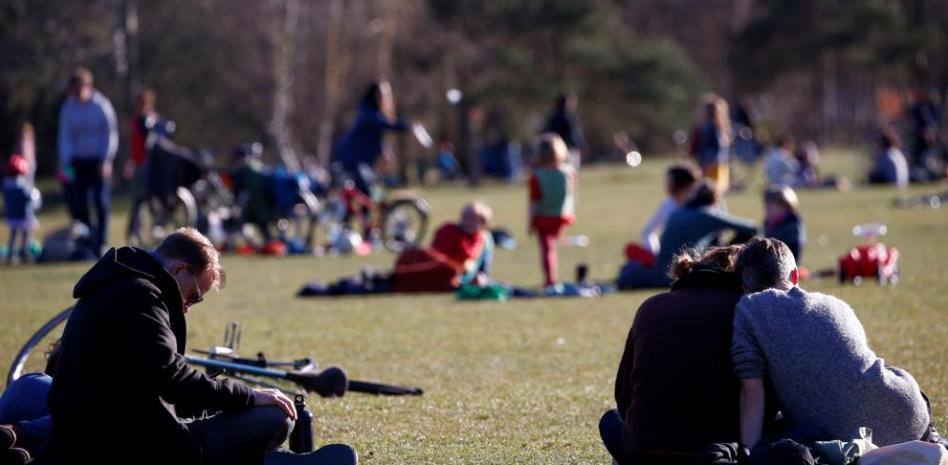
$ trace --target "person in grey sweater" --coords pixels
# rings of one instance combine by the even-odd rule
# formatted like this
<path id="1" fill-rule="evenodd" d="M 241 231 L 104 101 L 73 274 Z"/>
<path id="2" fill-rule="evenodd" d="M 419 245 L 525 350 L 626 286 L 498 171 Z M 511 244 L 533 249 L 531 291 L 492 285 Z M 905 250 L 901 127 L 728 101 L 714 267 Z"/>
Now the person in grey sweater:
<path id="1" fill-rule="evenodd" d="M 752 448 L 761 438 L 764 419 L 765 382 L 771 388 L 787 422 L 786 428 L 777 435 L 801 441 L 828 438 L 851 439 L 859 427 L 872 427 L 874 443 L 881 446 L 919 439 L 926 435 L 931 421 L 928 406 L 915 379 L 906 371 L 890 366 L 870 349 L 864 329 L 851 307 L 833 296 L 805 291 L 797 286 L 797 268 L 789 248 L 779 240 L 756 238 L 749 241 L 738 256 L 735 269 L 740 275 L 747 293 L 738 303 L 735 310 L 732 346 L 732 356 L 735 373 L 742 383 L 740 415 L 742 444 Z"/>
<path id="2" fill-rule="evenodd" d="M 69 82 L 69 94 L 60 110 L 58 134 L 58 143 L 60 178 L 63 182 L 73 219 L 86 225 L 91 231 L 95 251 L 98 255 L 106 242 L 110 205 L 110 184 L 113 163 L 118 145 L 118 134 L 114 110 L 108 99 L 93 87 L 93 76 L 87 68 L 79 68 L 73 72 Z M 95 223 L 92 222 L 88 205 L 90 197 L 95 207 Z"/>

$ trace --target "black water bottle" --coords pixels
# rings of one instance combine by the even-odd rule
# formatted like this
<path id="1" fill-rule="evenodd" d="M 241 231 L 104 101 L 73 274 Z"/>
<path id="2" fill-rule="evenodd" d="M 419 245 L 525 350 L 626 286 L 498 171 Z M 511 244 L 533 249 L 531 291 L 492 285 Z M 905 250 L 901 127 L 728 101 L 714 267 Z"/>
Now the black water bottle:
<path id="1" fill-rule="evenodd" d="M 290 450 L 298 454 L 310 452 L 314 450 L 313 441 L 313 415 L 306 407 L 304 395 L 296 395 L 294 402 L 297 413 L 297 418 L 294 429 L 290 435 L 289 444 Z"/>

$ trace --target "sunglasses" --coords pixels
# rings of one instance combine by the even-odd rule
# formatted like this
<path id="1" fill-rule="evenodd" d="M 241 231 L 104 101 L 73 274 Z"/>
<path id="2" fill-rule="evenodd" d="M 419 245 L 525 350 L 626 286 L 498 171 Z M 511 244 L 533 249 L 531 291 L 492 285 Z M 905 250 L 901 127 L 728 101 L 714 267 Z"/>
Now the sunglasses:
<path id="1" fill-rule="evenodd" d="M 191 276 L 194 283 L 194 293 L 187 298 L 186 305 L 189 307 L 193 306 L 202 302 L 203 300 L 203 294 L 200 287 L 192 268 L 188 267 L 187 270 Z"/>

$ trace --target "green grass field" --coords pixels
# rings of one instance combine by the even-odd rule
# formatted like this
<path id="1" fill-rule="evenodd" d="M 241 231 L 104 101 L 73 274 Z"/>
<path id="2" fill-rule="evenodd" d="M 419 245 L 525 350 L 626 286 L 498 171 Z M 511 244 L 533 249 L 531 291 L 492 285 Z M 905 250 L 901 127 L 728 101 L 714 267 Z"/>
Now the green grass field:
<path id="1" fill-rule="evenodd" d="M 383 268 L 393 262 L 393 255 L 384 252 L 371 257 L 307 258 L 223 257 L 229 276 L 229 288 L 209 297 L 189 314 L 189 347 L 200 348 L 219 343 L 227 321 L 243 323 L 243 351 L 251 355 L 260 349 L 275 358 L 311 355 L 323 365 L 341 364 L 352 377 L 421 386 L 426 395 L 415 398 L 384 398 L 355 394 L 339 399 L 310 398 L 318 444 L 341 442 L 354 444 L 366 464 L 610 463 L 595 426 L 602 412 L 613 405 L 613 380 L 627 331 L 639 303 L 654 292 L 623 293 L 596 299 L 541 299 L 495 303 L 456 302 L 450 295 L 437 295 L 303 300 L 293 296 L 304 281 L 357 273 L 364 264 Z M 872 346 L 887 362 L 911 371 L 932 399 L 939 427 L 948 428 L 948 294 L 944 284 L 948 275 L 948 250 L 941 241 L 948 237 L 948 210 L 897 210 L 889 206 L 895 190 L 859 188 L 849 192 L 802 192 L 800 196 L 809 236 L 804 263 L 813 270 L 834 265 L 837 256 L 860 241 L 851 234 L 853 224 L 877 220 L 890 226 L 885 241 L 902 249 L 903 280 L 896 288 L 870 284 L 842 287 L 833 280 L 806 282 L 805 288 L 831 293 L 851 303 L 865 326 Z M 589 235 L 590 247 L 561 249 L 560 273 L 568 278 L 577 263 L 588 263 L 594 279 L 611 279 L 622 262 L 622 244 L 638 237 L 638 230 L 662 197 L 662 173 L 668 159 L 648 160 L 637 169 L 620 166 L 594 167 L 583 173 L 578 209 L 579 220 L 568 233 Z M 71 287 L 90 264 L 0 267 L 0 366 L 5 371 L 16 350 L 43 321 L 71 303 Z M 517 251 L 498 251 L 494 272 L 500 280 L 534 286 L 541 283 L 537 246 L 525 237 L 525 191 L 523 186 L 496 185 L 475 191 L 456 186 L 429 190 L 435 223 L 454 218 L 461 205 L 478 197 L 495 209 L 495 224 L 509 228 L 522 241 Z M 736 214 L 760 220 L 762 211 L 757 187 L 727 197 L 729 209 Z M 856 155 L 840 151 L 826 157 L 827 171 L 853 174 Z M 63 211 L 44 211 L 40 218 L 45 229 L 66 223 Z M 125 218 L 117 206 L 112 225 L 112 239 L 121 242 Z"/>

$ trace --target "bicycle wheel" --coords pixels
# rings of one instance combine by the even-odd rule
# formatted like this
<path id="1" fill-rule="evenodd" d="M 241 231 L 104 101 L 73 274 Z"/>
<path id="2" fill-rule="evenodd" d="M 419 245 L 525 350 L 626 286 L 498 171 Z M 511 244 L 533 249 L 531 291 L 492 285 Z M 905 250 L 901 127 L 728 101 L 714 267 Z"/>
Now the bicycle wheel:
<path id="1" fill-rule="evenodd" d="M 158 198 L 153 197 L 136 203 L 130 215 L 130 224 L 128 236 L 128 241 L 130 245 L 146 248 L 154 247 L 168 234 L 181 227 L 196 226 L 198 221 L 198 214 L 196 202 L 192 194 L 185 188 L 179 187 L 173 200 L 167 209 Z"/>
<path id="2" fill-rule="evenodd" d="M 59 340 L 68 318 L 72 311 L 72 306 L 55 315 L 28 339 L 15 356 L 7 375 L 6 385 L 8 386 L 23 374 L 33 372 L 43 372 L 45 365 L 45 358 L 33 355 L 37 352 L 44 352 L 50 349 L 53 343 Z"/>
<path id="3" fill-rule="evenodd" d="M 397 253 L 420 244 L 424 238 L 427 229 L 428 217 L 428 209 L 424 201 L 420 199 L 401 199 L 391 203 L 385 211 L 381 224 L 382 239 L 384 247 L 390 251 Z"/>

